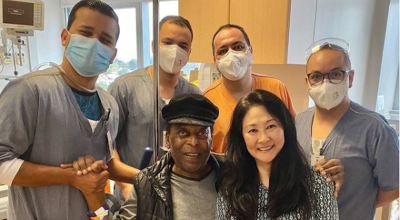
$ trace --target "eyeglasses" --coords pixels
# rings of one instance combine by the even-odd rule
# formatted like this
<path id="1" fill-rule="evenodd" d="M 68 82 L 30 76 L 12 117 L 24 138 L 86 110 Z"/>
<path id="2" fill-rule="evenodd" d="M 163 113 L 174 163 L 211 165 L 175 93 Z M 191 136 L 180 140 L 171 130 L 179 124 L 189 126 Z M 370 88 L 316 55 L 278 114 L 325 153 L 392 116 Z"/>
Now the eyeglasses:
<path id="1" fill-rule="evenodd" d="M 319 72 L 315 72 L 309 73 L 307 74 L 308 80 L 309 81 L 311 85 L 317 85 L 322 84 L 322 83 L 326 77 L 325 77 L 326 75 L 330 82 L 330 83 L 334 84 L 338 84 L 342 82 L 345 78 L 346 74 L 347 74 L 351 71 L 349 70 L 345 70 L 347 71 L 341 70 L 334 70 L 332 71 L 324 74 Z"/>

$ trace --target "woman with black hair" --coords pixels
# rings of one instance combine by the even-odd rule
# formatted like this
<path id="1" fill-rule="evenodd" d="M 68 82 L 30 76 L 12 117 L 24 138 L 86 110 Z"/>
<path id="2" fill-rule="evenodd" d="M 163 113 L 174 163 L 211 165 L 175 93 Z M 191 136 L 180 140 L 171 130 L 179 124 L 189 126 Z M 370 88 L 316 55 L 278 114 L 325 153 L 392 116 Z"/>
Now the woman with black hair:
<path id="1" fill-rule="evenodd" d="M 218 198 L 216 219 L 277 219 L 281 220 L 290 219 L 338 219 L 338 210 L 337 203 L 333 195 L 334 187 L 332 183 L 326 183 L 325 178 L 321 174 L 314 172 L 307 162 L 297 141 L 294 119 L 280 99 L 272 93 L 262 90 L 255 90 L 244 97 L 239 101 L 233 113 L 231 126 L 228 135 L 227 160 L 222 171 L 221 187 Z"/>

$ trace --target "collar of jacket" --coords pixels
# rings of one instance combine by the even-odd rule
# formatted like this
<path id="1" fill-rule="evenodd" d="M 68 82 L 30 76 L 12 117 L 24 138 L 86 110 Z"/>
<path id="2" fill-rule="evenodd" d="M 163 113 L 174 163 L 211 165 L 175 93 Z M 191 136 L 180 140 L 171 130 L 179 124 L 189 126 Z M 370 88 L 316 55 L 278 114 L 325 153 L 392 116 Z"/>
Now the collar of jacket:
<path id="1" fill-rule="evenodd" d="M 158 161 L 153 165 L 149 167 L 144 169 L 143 172 L 147 177 L 151 183 L 154 189 L 164 201 L 168 204 L 172 204 L 170 179 L 172 167 L 174 163 L 174 161 L 170 152 L 165 155 Z M 217 177 L 219 177 L 220 166 L 218 160 L 211 153 L 208 162 L 212 164 L 212 168 L 216 173 Z M 217 184 L 220 181 L 216 181 L 216 192 L 219 188 Z"/>

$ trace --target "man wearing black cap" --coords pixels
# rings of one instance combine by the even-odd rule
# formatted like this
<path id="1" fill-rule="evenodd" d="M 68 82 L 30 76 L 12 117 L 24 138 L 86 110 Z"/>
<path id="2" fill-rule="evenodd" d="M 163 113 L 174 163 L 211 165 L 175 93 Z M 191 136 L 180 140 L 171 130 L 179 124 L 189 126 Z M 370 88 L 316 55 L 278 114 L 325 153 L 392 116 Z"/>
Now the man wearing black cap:
<path id="1" fill-rule="evenodd" d="M 120 210 L 116 219 L 122 220 L 133 219 L 202 219 L 207 220 L 215 218 L 215 212 L 217 193 L 215 184 L 217 179 L 217 173 L 219 165 L 215 157 L 210 154 L 212 143 L 212 127 L 219 113 L 218 108 L 202 95 L 194 94 L 185 94 L 174 97 L 162 110 L 162 115 L 167 123 L 166 145 L 171 150 L 155 164 L 141 171 L 134 179 L 134 186 L 128 198 Z M 98 209 L 104 202 L 104 196 L 97 194 L 86 198 L 89 208 Z M 111 213 L 103 219 L 113 219 Z"/>

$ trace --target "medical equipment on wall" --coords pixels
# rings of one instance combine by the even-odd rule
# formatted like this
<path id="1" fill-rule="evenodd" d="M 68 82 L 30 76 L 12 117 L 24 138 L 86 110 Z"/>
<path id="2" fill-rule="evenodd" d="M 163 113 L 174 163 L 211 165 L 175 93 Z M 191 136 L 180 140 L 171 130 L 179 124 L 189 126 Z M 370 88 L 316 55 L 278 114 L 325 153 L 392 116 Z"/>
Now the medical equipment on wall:
<path id="1" fill-rule="evenodd" d="M 2 8 L 0 11 L 0 27 L 7 29 L 7 34 L 15 36 L 33 36 L 33 30 L 44 30 L 44 2 L 37 0 L 1 0 Z"/>
<path id="2" fill-rule="evenodd" d="M 14 75 L 10 78 L 18 76 L 18 72 L 16 68 L 17 63 L 21 66 L 23 66 L 24 60 L 24 55 L 21 50 L 22 46 L 26 46 L 25 41 L 21 38 L 26 36 L 26 41 L 28 44 L 28 54 L 29 52 L 29 47 L 28 36 L 33 36 L 35 30 L 43 31 L 44 27 L 44 2 L 40 0 L 0 0 L 1 7 L 0 10 L 0 27 L 4 29 L 1 32 L 2 46 L 0 46 L 0 51 L 4 55 L 1 60 L 2 62 L 0 65 L 4 65 L 4 61 L 8 58 L 12 58 L 14 66 Z M 16 45 L 19 50 L 15 56 L 14 45 Z M 11 41 L 11 48 L 8 50 L 8 40 Z M 3 76 L 2 78 L 7 79 L 11 77 Z M 12 54 L 11 56 L 10 50 L 12 50 Z"/>

